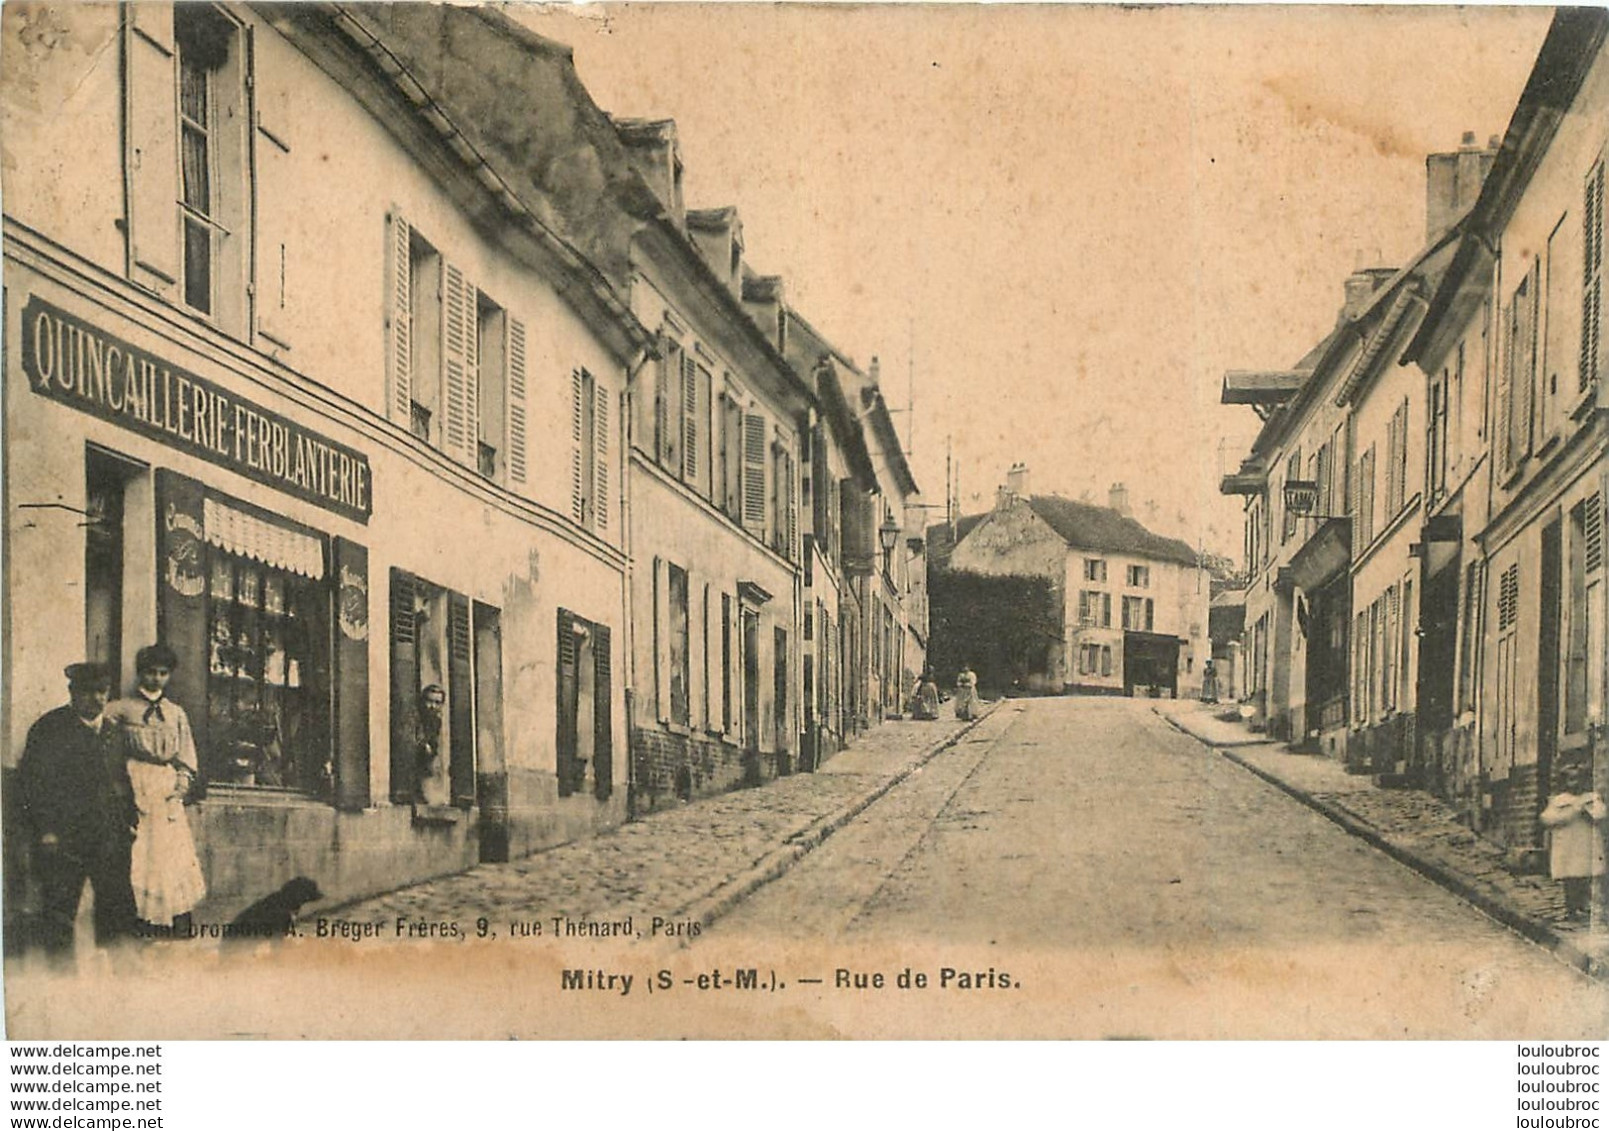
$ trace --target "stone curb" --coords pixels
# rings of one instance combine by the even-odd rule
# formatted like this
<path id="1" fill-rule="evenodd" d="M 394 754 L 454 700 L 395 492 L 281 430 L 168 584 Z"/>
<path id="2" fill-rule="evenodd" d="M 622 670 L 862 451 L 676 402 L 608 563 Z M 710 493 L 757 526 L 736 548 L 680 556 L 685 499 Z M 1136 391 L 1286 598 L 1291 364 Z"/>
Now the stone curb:
<path id="1" fill-rule="evenodd" d="M 918 755 L 905 767 L 788 838 L 747 868 L 728 878 L 672 915 L 672 919 L 691 919 L 707 927 L 755 891 L 779 878 L 834 833 L 855 818 L 939 754 L 953 747 L 996 712 L 1004 700 L 988 705 L 979 717 Z"/>
<path id="2" fill-rule="evenodd" d="M 1520 912 L 1508 903 L 1484 891 L 1455 870 L 1392 841 L 1382 831 L 1344 808 L 1291 784 L 1236 754 L 1233 748 L 1199 737 L 1175 720 L 1157 711 L 1158 716 L 1182 733 L 1221 753 L 1224 757 L 1322 815 L 1345 830 L 1473 906 L 1488 917 L 1534 943 L 1551 951 L 1562 961 L 1590 977 L 1609 982 L 1609 964 L 1588 954 L 1545 922 Z"/>

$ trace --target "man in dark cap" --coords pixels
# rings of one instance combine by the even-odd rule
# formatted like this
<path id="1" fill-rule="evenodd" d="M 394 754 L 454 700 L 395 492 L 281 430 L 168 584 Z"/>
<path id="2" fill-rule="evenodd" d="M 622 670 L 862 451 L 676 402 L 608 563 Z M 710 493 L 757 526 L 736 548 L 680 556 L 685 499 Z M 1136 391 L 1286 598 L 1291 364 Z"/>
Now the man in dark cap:
<path id="1" fill-rule="evenodd" d="M 67 666 L 69 703 L 46 713 L 31 726 L 17 774 L 22 814 L 30 835 L 36 874 L 40 881 L 45 948 L 58 959 L 71 953 L 78 905 L 86 878 L 93 888 L 96 942 L 104 945 L 133 930 L 134 910 L 130 881 L 130 849 L 134 816 L 132 796 L 121 750 L 104 712 L 114 680 L 112 672 L 99 664 L 80 663 Z"/>

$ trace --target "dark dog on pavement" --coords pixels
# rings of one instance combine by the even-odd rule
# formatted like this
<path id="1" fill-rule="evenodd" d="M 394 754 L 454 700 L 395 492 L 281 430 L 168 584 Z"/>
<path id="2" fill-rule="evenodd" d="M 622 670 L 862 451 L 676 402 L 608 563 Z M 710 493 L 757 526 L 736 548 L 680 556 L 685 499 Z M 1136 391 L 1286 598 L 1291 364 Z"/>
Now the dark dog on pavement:
<path id="1" fill-rule="evenodd" d="M 230 922 L 225 932 L 225 942 L 247 942 L 281 938 L 293 933 L 297 914 L 304 905 L 325 898 L 315 880 L 304 876 L 299 876 L 284 884 L 281 888 L 246 908 Z"/>

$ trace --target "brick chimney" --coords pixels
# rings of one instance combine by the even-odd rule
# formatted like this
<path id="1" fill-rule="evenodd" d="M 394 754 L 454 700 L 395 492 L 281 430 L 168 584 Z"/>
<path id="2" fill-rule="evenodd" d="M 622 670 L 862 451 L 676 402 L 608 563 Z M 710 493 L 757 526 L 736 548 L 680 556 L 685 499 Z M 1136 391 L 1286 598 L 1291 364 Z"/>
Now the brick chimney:
<path id="1" fill-rule="evenodd" d="M 1475 131 L 1465 131 L 1458 151 L 1432 154 L 1426 158 L 1426 242 L 1434 241 L 1462 217 L 1475 202 L 1483 182 L 1495 158 L 1500 142 L 1494 135 L 1484 147 L 1477 143 Z"/>
<path id="2" fill-rule="evenodd" d="M 1019 498 L 1027 498 L 1029 493 L 1029 469 L 1025 463 L 1016 463 L 1009 469 L 1007 479 L 1007 489 L 1010 493 Z"/>
<path id="3" fill-rule="evenodd" d="M 1130 511 L 1128 491 L 1125 485 L 1119 481 L 1112 484 L 1109 490 L 1109 507 L 1123 517 L 1130 517 Z"/>
<path id="4" fill-rule="evenodd" d="M 1376 290 L 1397 274 L 1396 269 L 1387 267 L 1363 267 L 1353 272 L 1344 283 L 1343 315 L 1348 319 L 1355 319 L 1364 311 Z"/>

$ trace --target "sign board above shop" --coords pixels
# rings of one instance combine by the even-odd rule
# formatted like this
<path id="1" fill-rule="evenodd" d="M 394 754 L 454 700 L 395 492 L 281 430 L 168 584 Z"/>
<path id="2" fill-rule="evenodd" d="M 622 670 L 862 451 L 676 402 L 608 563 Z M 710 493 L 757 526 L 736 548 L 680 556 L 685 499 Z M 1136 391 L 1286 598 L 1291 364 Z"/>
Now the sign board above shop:
<path id="1" fill-rule="evenodd" d="M 367 457 L 111 335 L 34 295 L 22 312 L 22 369 L 33 391 L 361 523 L 372 513 L 372 476 Z"/>

